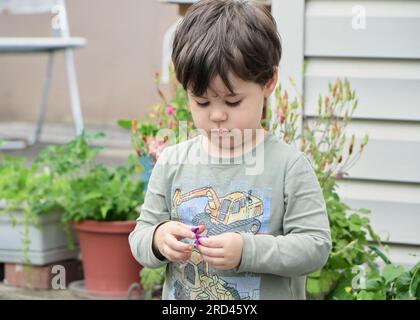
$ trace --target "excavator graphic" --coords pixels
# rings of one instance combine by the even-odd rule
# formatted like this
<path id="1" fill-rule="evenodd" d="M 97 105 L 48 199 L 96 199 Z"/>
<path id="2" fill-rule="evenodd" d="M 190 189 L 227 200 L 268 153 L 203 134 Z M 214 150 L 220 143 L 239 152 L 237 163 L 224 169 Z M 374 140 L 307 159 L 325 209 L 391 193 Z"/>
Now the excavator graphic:
<path id="1" fill-rule="evenodd" d="M 171 213 L 173 218 L 179 220 L 177 211 L 177 207 L 183 203 L 197 197 L 206 197 L 209 199 L 203 212 L 197 214 L 192 221 L 194 225 L 204 224 L 207 231 L 207 235 L 216 235 L 227 231 L 231 232 L 235 232 L 239 231 L 257 233 L 261 226 L 260 220 L 255 218 L 263 214 L 263 204 L 262 200 L 252 195 L 251 190 L 248 192 L 233 192 L 219 199 L 212 187 L 203 187 L 181 195 L 181 189 L 176 189 L 173 196 L 173 204 Z"/>
<path id="2" fill-rule="evenodd" d="M 179 220 L 178 211 L 178 206 L 192 199 L 200 197 L 207 197 L 208 200 L 203 212 L 197 214 L 191 222 L 195 225 L 204 224 L 206 228 L 205 231 L 207 235 L 214 235 L 222 233 L 226 231 L 232 232 L 239 231 L 257 233 L 261 226 L 261 222 L 256 217 L 263 215 L 263 201 L 248 192 L 233 192 L 219 199 L 215 191 L 210 187 L 203 187 L 181 195 L 181 189 L 176 189 L 173 196 L 173 204 L 171 212 L 173 220 Z M 242 299 L 236 288 L 209 270 L 209 264 L 203 260 L 199 251 L 194 248 L 190 258 L 184 266 L 174 266 L 175 275 L 174 292 L 176 299 L 183 300 L 189 299 L 194 300 L 220 299 L 235 300 Z"/>
<path id="3" fill-rule="evenodd" d="M 174 295 L 177 300 L 240 300 L 241 298 L 237 290 L 215 274 L 209 273 L 209 267 L 207 262 L 203 261 L 201 254 L 195 249 L 194 249 L 189 260 L 185 266 L 177 268 L 176 269 L 178 273 L 175 273 L 175 278 L 177 279 L 174 284 Z"/>

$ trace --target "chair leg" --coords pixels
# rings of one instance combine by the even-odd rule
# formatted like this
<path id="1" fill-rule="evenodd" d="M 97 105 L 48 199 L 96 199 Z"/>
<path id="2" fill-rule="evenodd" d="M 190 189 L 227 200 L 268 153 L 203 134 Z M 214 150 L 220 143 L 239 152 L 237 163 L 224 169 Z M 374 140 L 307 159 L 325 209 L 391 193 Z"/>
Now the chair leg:
<path id="1" fill-rule="evenodd" d="M 41 134 L 45 118 L 46 112 L 46 106 L 48 98 L 51 82 L 52 72 L 54 57 L 54 52 L 49 52 L 48 57 L 45 77 L 44 82 L 43 91 L 39 108 L 37 119 L 36 127 L 34 135 L 29 141 L 29 145 L 32 145 L 38 142 Z"/>
<path id="2" fill-rule="evenodd" d="M 74 62 L 72 49 L 66 49 L 65 52 L 66 66 L 67 70 L 68 86 L 69 91 L 72 110 L 73 117 L 75 126 L 76 134 L 80 134 L 83 130 L 83 122 L 80 104 L 79 94 L 78 89 Z"/>

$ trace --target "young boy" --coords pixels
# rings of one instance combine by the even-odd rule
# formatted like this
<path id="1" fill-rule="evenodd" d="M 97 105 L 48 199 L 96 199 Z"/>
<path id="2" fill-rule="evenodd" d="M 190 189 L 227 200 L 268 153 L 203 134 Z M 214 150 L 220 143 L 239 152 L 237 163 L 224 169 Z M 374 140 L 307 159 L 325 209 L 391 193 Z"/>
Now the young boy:
<path id="1" fill-rule="evenodd" d="M 243 0 L 202 0 L 192 6 L 178 27 L 174 37 L 172 58 L 178 80 L 186 90 L 195 126 L 200 130 L 200 135 L 176 145 L 166 147 L 153 169 L 145 199 L 135 230 L 130 234 L 129 241 L 133 255 L 144 267 L 155 268 L 166 265 L 166 277 L 162 299 L 305 299 L 306 275 L 321 268 L 327 260 L 331 246 L 330 229 L 322 192 L 316 176 L 306 156 L 262 128 L 261 123 L 264 105 L 276 86 L 278 67 L 281 55 L 281 45 L 275 22 L 266 8 L 253 2 Z M 256 164 L 256 170 L 249 170 L 249 163 Z"/>

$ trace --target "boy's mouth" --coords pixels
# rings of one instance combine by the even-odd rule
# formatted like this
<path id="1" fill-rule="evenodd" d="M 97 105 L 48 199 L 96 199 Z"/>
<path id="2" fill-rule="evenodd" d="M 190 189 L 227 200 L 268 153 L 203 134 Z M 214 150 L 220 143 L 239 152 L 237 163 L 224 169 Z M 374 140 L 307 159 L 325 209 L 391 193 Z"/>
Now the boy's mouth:
<path id="1" fill-rule="evenodd" d="M 211 134 L 214 135 L 212 134 L 219 135 L 224 135 L 230 132 L 230 130 L 226 128 L 214 128 L 210 130 Z"/>

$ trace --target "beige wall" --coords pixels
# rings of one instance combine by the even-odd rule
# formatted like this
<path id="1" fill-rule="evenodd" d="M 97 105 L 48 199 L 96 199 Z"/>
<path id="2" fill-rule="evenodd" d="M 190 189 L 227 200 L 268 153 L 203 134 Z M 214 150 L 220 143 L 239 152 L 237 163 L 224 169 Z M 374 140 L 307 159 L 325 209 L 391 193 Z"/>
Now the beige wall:
<path id="1" fill-rule="evenodd" d="M 154 73 L 161 69 L 161 58 L 162 38 L 165 31 L 177 18 L 177 9 L 175 5 L 162 4 L 154 0 L 67 0 L 70 28 L 72 35 L 85 37 L 88 41 L 87 47 L 74 51 L 83 114 L 86 124 L 113 124 L 120 118 L 142 117 L 146 107 L 159 101 L 154 85 Z M 0 58 L 0 121 L 34 121 L 41 93 L 46 60 L 46 54 L 9 55 L 2 54 Z M 72 120 L 66 81 L 63 54 L 59 53 L 56 57 L 47 112 L 47 122 L 68 122 Z M 0 36 L 38 36 L 49 35 L 49 16 L 14 17 L 0 14 Z"/>

